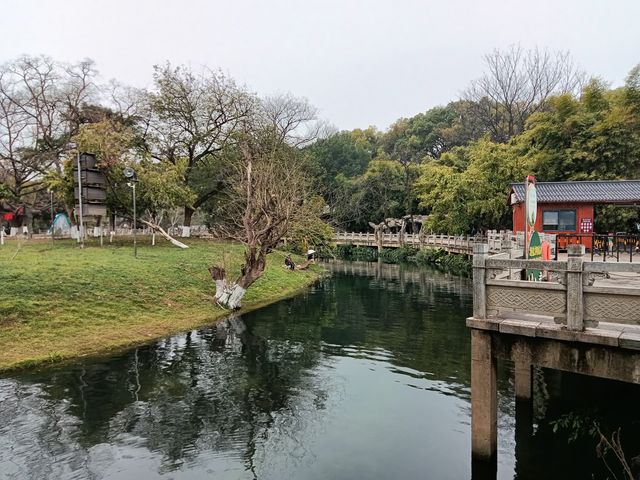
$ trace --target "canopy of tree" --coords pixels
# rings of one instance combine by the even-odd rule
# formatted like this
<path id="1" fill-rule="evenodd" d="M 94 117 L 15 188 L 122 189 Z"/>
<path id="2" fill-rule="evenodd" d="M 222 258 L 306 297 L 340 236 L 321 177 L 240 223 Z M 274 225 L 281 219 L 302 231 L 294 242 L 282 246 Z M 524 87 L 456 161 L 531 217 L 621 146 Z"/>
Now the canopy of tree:
<path id="1" fill-rule="evenodd" d="M 485 55 L 485 70 L 458 99 L 407 118 L 401 118 L 384 131 L 371 127 L 327 134 L 319 127 L 316 110 L 304 100 L 287 95 L 260 98 L 219 71 L 162 65 L 155 68 L 152 89 L 138 90 L 114 82 L 102 83 L 89 59 L 70 66 L 45 57 L 23 57 L 0 66 L 0 194 L 5 205 L 26 205 L 36 211 L 49 203 L 48 189 L 53 190 L 58 206 L 73 218 L 73 183 L 70 160 L 78 149 L 97 153 L 102 166 L 108 170 L 110 211 L 126 217 L 131 214 L 130 192 L 121 173 L 124 166 L 135 166 L 139 174 L 139 215 L 146 221 L 167 226 L 182 224 L 187 236 L 194 212 L 203 211 L 214 228 L 220 203 L 238 185 L 230 183 L 233 158 L 237 158 L 239 143 L 255 125 L 292 150 L 307 176 L 314 177 L 314 194 L 324 219 L 338 228 L 361 230 L 386 218 L 417 214 L 429 214 L 426 227 L 440 232 L 463 233 L 510 226 L 505 199 L 509 184 L 532 172 L 541 180 L 637 178 L 640 174 L 640 66 L 632 69 L 624 86 L 612 90 L 602 79 L 587 79 L 566 52 L 527 50 L 517 46 Z M 634 223 L 635 213 L 609 211 L 607 228 Z M 287 149 L 277 148 L 286 164 Z"/>
<path id="2" fill-rule="evenodd" d="M 425 227 L 439 233 L 459 234 L 511 227 L 510 210 L 506 200 L 510 182 L 522 181 L 527 174 L 534 174 L 542 181 L 640 178 L 640 66 L 632 69 L 623 88 L 611 89 L 602 80 L 594 79 L 587 82 L 566 53 L 553 54 L 536 50 L 527 52 L 515 47 L 503 52 L 496 51 L 486 57 L 487 71 L 459 100 L 397 121 L 385 133 L 370 129 L 365 148 L 357 140 L 362 131 L 340 132 L 318 142 L 309 149 L 314 158 L 335 226 L 349 230 L 368 230 L 368 223 L 409 214 L 428 214 Z M 599 206 L 596 227 L 629 231 L 639 218 L 634 210 Z"/>

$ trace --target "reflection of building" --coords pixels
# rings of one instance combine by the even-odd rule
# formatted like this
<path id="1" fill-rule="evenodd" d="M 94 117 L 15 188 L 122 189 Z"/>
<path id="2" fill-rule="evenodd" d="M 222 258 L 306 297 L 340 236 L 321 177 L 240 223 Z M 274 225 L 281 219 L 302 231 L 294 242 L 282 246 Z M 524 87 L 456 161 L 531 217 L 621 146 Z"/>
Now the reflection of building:
<path id="1" fill-rule="evenodd" d="M 640 205 L 640 180 L 619 180 L 617 181 L 578 181 L 556 182 L 537 182 L 536 187 L 538 204 L 537 209 L 537 217 L 534 229 L 538 232 L 572 234 L 590 234 L 594 232 L 594 205 L 605 205 L 636 206 Z M 517 232 L 525 230 L 525 188 L 524 183 L 511 184 L 509 202 L 513 210 L 513 231 Z M 581 241 L 587 248 L 591 248 L 591 239 L 585 238 Z"/>

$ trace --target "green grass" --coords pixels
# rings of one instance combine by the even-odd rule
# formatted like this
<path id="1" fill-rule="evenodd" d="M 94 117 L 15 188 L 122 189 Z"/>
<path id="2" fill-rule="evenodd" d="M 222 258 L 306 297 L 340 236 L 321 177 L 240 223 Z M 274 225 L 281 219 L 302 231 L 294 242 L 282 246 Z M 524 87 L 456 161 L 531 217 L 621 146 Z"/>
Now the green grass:
<path id="1" fill-rule="evenodd" d="M 190 249 L 182 250 L 162 241 L 155 247 L 150 247 L 148 239 L 142 238 L 139 243 L 138 258 L 133 258 L 132 243 L 98 246 L 94 241 L 81 250 L 73 241 L 56 241 L 54 245 L 45 241 L 10 242 L 0 248 L 0 371 L 42 364 L 67 361 L 80 357 L 104 354 L 147 342 L 174 333 L 210 324 L 229 313 L 217 305 L 214 299 L 215 287 L 206 268 L 213 264 L 223 265 L 234 276 L 239 273 L 243 250 L 242 246 L 196 240 L 189 240 Z M 267 271 L 248 291 L 243 302 L 243 310 L 249 310 L 291 295 L 314 281 L 321 273 L 321 268 L 292 272 L 283 268 L 283 253 L 270 254 Z"/>

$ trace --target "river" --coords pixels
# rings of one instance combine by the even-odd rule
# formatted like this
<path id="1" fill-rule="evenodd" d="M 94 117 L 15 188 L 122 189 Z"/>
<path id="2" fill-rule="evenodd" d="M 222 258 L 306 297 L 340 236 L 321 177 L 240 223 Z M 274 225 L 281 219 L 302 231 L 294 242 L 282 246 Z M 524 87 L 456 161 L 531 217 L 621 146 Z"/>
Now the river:
<path id="1" fill-rule="evenodd" d="M 181 334 L 108 358 L 94 359 L 66 367 L 0 377 L 0 479 L 296 479 L 471 479 L 470 430 L 470 338 L 464 319 L 472 312 L 471 280 L 423 268 L 396 265 L 336 262 L 327 266 L 334 273 L 298 296 L 200 330 Z M 567 431 L 553 432 L 553 421 L 569 413 L 581 419 L 595 418 L 624 427 L 624 447 L 640 453 L 640 394 L 639 387 L 537 369 L 534 378 L 534 416 L 531 430 L 516 421 L 511 364 L 499 363 L 499 438 L 498 479 L 574 478 L 605 478 L 606 471 L 595 453 L 595 440 L 585 433 L 569 444 Z"/>

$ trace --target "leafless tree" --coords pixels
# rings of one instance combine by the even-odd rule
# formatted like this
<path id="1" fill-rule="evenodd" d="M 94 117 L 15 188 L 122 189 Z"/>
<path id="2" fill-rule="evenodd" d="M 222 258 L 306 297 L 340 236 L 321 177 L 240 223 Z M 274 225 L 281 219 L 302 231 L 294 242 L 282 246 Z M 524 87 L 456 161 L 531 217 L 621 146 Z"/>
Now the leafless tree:
<path id="1" fill-rule="evenodd" d="M 279 136 L 280 140 L 296 147 L 301 147 L 309 144 L 317 139 L 325 127 L 323 123 L 318 120 L 318 111 L 305 98 L 297 98 L 289 94 L 279 94 L 281 95 L 268 96 L 261 100 L 261 114 L 263 115 L 265 124 L 270 125 Z"/>
<path id="2" fill-rule="evenodd" d="M 245 245 L 244 265 L 238 278 L 230 282 L 223 267 L 217 266 L 210 267 L 211 274 L 216 283 L 216 298 L 219 304 L 233 309 L 238 308 L 247 288 L 261 276 L 266 268 L 267 256 L 296 223 L 319 213 L 316 203 L 311 201 L 312 195 L 311 180 L 308 175 L 299 149 L 284 142 L 281 133 L 268 125 L 251 126 L 242 133 L 238 143 L 227 162 L 229 166 L 229 187 L 220 202 L 217 216 L 222 220 L 213 229 L 220 236 L 240 242 Z"/>
<path id="3" fill-rule="evenodd" d="M 82 120 L 82 108 L 94 98 L 96 73 L 92 61 L 87 60 L 71 65 L 58 63 L 45 56 L 32 57 L 26 56 L 0 66 L 0 169 L 4 170 L 3 176 L 11 180 L 10 188 L 16 201 L 24 203 L 25 199 L 45 189 L 43 178 L 52 171 L 59 176 L 63 176 L 63 163 L 70 148 L 69 141 L 77 133 Z M 67 205 L 68 214 L 71 208 Z"/>
<path id="4" fill-rule="evenodd" d="M 523 131 L 528 117 L 545 106 L 545 102 L 553 95 L 563 93 L 576 93 L 584 83 L 585 75 L 576 65 L 568 52 L 551 52 L 539 49 L 525 50 L 520 45 L 515 45 L 504 51 L 496 50 L 484 57 L 486 69 L 482 77 L 472 82 L 469 88 L 463 93 L 463 99 L 470 102 L 472 114 L 495 141 L 504 142 Z"/>
<path id="5" fill-rule="evenodd" d="M 188 185 L 193 185 L 197 192 L 197 197 L 194 204 L 184 206 L 184 236 L 188 236 L 193 213 L 206 201 L 218 192 L 220 187 L 220 182 L 209 182 L 205 185 L 198 184 L 199 168 L 206 166 L 227 143 L 240 123 L 250 112 L 255 98 L 220 72 L 204 69 L 199 75 L 185 67 L 173 67 L 168 64 L 164 66 L 156 66 L 154 75 L 155 91 L 149 94 L 149 113 L 146 145 L 150 155 L 158 161 L 176 163 L 183 160 L 187 162 L 184 181 Z"/>
<path id="6" fill-rule="evenodd" d="M 143 89 L 136 88 L 121 83 L 116 80 L 112 80 L 100 88 L 104 106 L 114 112 L 120 121 L 131 126 L 137 124 L 143 128 L 142 134 L 146 133 L 147 121 L 150 117 L 149 108 L 149 103 L 147 100 L 147 92 Z"/>

